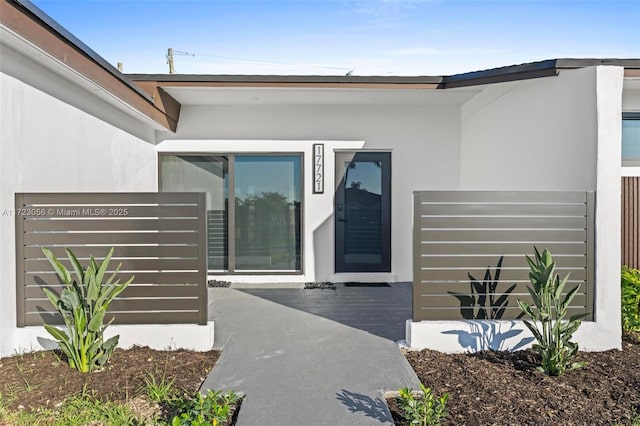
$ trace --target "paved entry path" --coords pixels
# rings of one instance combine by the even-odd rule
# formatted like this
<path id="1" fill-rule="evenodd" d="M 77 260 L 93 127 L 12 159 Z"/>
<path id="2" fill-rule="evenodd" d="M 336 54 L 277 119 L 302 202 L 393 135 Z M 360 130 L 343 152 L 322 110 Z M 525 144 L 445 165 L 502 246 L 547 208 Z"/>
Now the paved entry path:
<path id="1" fill-rule="evenodd" d="M 322 316 L 301 310 L 306 298 L 308 308 L 322 306 L 329 297 L 340 297 L 340 287 L 336 290 L 275 289 L 247 289 L 215 288 L 209 289 L 210 316 L 215 322 L 216 347 L 223 353 L 203 385 L 203 389 L 230 390 L 246 393 L 238 418 L 237 426 L 292 426 L 377 425 L 393 423 L 383 398 L 383 392 L 406 386 L 418 388 L 418 379 L 394 341 Z M 290 306 L 256 295 L 266 291 L 271 293 L 271 299 L 285 298 Z M 388 313 L 381 305 L 379 309 L 381 318 Z M 367 292 L 383 289 L 358 289 Z"/>

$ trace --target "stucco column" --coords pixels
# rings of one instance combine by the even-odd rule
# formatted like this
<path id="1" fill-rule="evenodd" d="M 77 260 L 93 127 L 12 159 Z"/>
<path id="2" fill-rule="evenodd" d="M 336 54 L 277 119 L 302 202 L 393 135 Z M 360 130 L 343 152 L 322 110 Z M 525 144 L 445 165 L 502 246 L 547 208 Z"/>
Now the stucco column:
<path id="1" fill-rule="evenodd" d="M 615 66 L 597 66 L 596 71 L 597 156 L 596 161 L 596 244 L 595 328 L 585 323 L 576 335 L 583 343 L 582 348 L 586 350 L 603 350 L 615 347 L 621 348 L 620 276 L 621 242 L 621 134 L 622 95 L 624 68 Z"/>

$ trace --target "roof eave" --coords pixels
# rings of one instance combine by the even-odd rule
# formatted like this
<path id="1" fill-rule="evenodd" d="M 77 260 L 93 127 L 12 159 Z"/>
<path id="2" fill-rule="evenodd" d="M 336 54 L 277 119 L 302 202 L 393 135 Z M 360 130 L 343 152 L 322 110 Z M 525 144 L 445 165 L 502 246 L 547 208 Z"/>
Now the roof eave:
<path id="1" fill-rule="evenodd" d="M 640 69 L 640 59 L 552 59 L 542 61 L 502 67 L 447 76 L 315 76 L 287 75 L 212 75 L 190 74 L 130 74 L 126 75 L 134 82 L 156 82 L 159 86 L 172 87 L 274 87 L 311 88 L 350 88 L 413 89 L 446 89 L 555 76 L 562 70 L 580 68 L 599 65 L 609 65 L 624 66 L 626 75 L 635 75 Z"/>
<path id="2" fill-rule="evenodd" d="M 78 73 L 83 75 L 94 83 L 149 119 L 167 129 L 173 131 L 177 128 L 178 115 L 174 113 L 170 114 L 149 95 L 144 92 L 124 75 L 120 73 L 106 61 L 72 35 L 30 2 L 22 0 L 1 0 L 0 5 L 0 23 L 13 33 L 17 35 L 58 62 Z"/>

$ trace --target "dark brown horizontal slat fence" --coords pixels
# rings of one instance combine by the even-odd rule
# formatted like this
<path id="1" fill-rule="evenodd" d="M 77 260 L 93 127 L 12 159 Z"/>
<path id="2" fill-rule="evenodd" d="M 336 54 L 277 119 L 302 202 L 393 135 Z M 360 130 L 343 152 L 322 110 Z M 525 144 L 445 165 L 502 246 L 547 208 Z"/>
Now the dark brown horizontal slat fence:
<path id="1" fill-rule="evenodd" d="M 621 238 L 622 242 L 622 264 L 633 268 L 640 269 L 640 177 L 622 177 L 622 234 Z"/>
<path id="2" fill-rule="evenodd" d="M 521 319 L 521 312 L 515 300 L 532 301 L 526 287 L 530 284 L 528 276 L 529 269 L 525 256 L 533 256 L 534 245 L 541 251 L 546 248 L 551 252 L 557 265 L 557 272 L 563 277 L 570 272 L 567 291 L 579 284 L 580 289 L 569 309 L 570 314 L 588 312 L 593 320 L 594 258 L 594 192 L 545 192 L 435 191 L 414 192 L 414 245 L 413 320 L 506 319 Z"/>
<path id="3" fill-rule="evenodd" d="M 28 194 L 16 194 L 17 326 L 61 324 L 62 320 L 44 294 L 41 288 L 46 287 L 57 293 L 61 292 L 62 284 L 42 252 L 42 246 L 47 247 L 72 271 L 71 264 L 64 249 L 70 248 L 86 268 L 90 255 L 100 263 L 111 247 L 116 247 L 110 265 L 111 272 L 122 262 L 119 276 L 122 282 L 134 275 L 134 281 L 109 306 L 107 320 L 112 313 L 116 324 L 171 324 L 184 323 L 207 324 L 207 251 L 206 206 L 204 193 L 32 193 Z"/>

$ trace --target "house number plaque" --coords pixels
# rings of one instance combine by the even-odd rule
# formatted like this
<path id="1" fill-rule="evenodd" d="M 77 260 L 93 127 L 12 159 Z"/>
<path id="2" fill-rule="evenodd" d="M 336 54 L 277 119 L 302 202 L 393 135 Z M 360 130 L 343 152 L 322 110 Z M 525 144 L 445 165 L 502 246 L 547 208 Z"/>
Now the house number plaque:
<path id="1" fill-rule="evenodd" d="M 324 144 L 314 144 L 313 147 L 313 194 L 322 194 L 324 191 Z"/>

